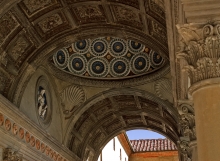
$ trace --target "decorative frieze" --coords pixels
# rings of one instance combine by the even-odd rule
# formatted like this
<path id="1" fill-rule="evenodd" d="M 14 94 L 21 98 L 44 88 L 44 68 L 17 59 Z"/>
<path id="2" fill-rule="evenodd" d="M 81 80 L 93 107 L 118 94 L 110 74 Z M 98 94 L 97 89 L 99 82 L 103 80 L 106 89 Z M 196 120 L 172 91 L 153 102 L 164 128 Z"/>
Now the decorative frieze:
<path id="1" fill-rule="evenodd" d="M 0 130 L 4 130 L 6 133 L 10 134 L 14 137 L 18 139 L 20 141 L 28 145 L 35 150 L 40 152 L 47 156 L 48 158 L 54 161 L 67 161 L 67 159 L 66 159 L 48 145 L 44 143 L 39 139 L 21 126 L 6 116 L 4 114 L 0 113 Z M 3 161 L 22 161 L 22 155 L 18 154 L 18 152 L 13 150 L 10 148 L 6 148 L 3 153 Z"/>
<path id="2" fill-rule="evenodd" d="M 180 50 L 178 53 L 178 57 L 180 58 L 184 58 L 188 63 L 188 65 L 183 69 L 186 69 L 189 75 L 191 82 L 191 84 L 193 84 L 200 81 L 212 78 L 216 78 L 220 76 L 220 24 L 212 23 L 208 23 L 210 24 L 186 24 L 182 26 L 177 26 L 179 32 L 182 38 Z"/>

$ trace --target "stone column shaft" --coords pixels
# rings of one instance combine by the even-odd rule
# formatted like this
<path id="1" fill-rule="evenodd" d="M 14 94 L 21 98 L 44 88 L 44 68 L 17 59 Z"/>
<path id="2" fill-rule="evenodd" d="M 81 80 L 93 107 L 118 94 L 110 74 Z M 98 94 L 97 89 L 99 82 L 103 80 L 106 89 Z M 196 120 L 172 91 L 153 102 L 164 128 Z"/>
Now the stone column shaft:
<path id="1" fill-rule="evenodd" d="M 199 161 L 208 161 L 208 160 L 212 161 L 219 160 L 220 154 L 220 136 L 219 138 L 220 130 L 220 84 L 213 84 L 215 85 L 210 85 L 205 87 L 201 87 L 201 88 L 192 93 L 193 97 L 196 116 L 196 128 L 198 147 Z"/>

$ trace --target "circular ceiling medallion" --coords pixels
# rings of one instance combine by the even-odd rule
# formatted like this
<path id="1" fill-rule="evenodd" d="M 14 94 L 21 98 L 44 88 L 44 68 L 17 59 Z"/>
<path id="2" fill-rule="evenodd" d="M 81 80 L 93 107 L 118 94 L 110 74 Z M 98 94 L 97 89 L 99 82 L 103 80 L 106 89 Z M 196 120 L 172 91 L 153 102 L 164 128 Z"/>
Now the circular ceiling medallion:
<path id="1" fill-rule="evenodd" d="M 161 57 L 162 56 L 157 53 L 153 51 L 153 52 L 150 53 L 150 59 L 151 65 L 155 68 L 156 68 L 162 65 L 164 61 L 165 60 Z"/>
<path id="2" fill-rule="evenodd" d="M 76 52 L 84 54 L 84 53 L 88 52 L 88 51 L 90 44 L 90 40 L 88 39 L 84 40 L 77 41 L 77 42 L 73 44 L 73 48 L 74 48 Z"/>
<path id="3" fill-rule="evenodd" d="M 93 76 L 94 77 L 105 77 L 108 73 L 108 61 L 104 58 L 96 58 L 96 57 L 92 59 L 88 62 L 88 70 L 89 74 Z"/>
<path id="4" fill-rule="evenodd" d="M 110 71 L 111 75 L 113 75 L 115 77 L 123 77 L 127 75 L 128 75 L 129 71 L 130 71 L 129 68 L 129 63 L 127 59 L 122 57 L 120 58 L 114 58 L 110 63 Z"/>
<path id="5" fill-rule="evenodd" d="M 112 39 L 110 43 L 110 50 L 113 55 L 117 57 L 122 56 L 124 56 L 127 52 L 127 46 L 125 41 L 121 39 Z"/>
<path id="6" fill-rule="evenodd" d="M 143 53 L 133 56 L 131 61 L 132 65 L 132 69 L 133 73 L 138 74 L 140 74 L 149 70 L 150 64 L 149 59 L 146 53 Z"/>
<path id="7" fill-rule="evenodd" d="M 54 54 L 53 59 L 54 63 L 60 68 L 63 69 L 67 66 L 68 60 L 69 55 L 67 51 L 66 53 L 66 51 L 61 49 L 62 50 L 59 50 Z"/>
<path id="8" fill-rule="evenodd" d="M 82 55 L 78 54 L 74 54 L 70 56 L 69 61 L 69 65 L 68 63 L 69 70 L 73 73 L 78 75 L 79 74 L 84 74 L 86 71 L 87 62 L 86 58 Z"/>
<path id="9" fill-rule="evenodd" d="M 108 47 L 108 44 L 106 40 L 102 38 L 97 38 L 99 39 L 95 39 L 92 41 L 91 48 L 92 54 L 95 56 L 102 56 L 106 55 Z"/>
<path id="10" fill-rule="evenodd" d="M 146 75 L 150 73 L 155 72 L 160 69 L 165 65 L 165 61 L 159 53 L 154 51 L 148 47 L 138 42 L 131 40 L 127 40 L 115 37 L 101 37 L 101 38 L 82 40 L 73 43 L 71 47 L 61 49 L 56 53 L 54 54 L 53 59 L 55 66 L 64 71 L 65 72 L 72 74 L 78 77 L 88 78 L 103 79 L 116 79 L 133 78 L 139 76 Z"/>
<path id="11" fill-rule="evenodd" d="M 130 40 L 128 41 L 128 45 L 130 52 L 133 52 L 131 53 L 136 54 L 142 52 L 143 52 L 144 48 L 144 45 L 140 43 Z"/>

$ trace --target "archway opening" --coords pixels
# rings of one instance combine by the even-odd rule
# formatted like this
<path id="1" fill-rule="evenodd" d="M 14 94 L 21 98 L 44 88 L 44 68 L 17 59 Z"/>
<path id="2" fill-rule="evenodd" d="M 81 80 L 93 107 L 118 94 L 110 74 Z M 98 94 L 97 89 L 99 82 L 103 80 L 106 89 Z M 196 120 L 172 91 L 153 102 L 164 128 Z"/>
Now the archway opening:
<path id="1" fill-rule="evenodd" d="M 158 133 L 150 130 L 139 129 L 135 129 L 133 130 L 129 130 L 118 135 L 112 138 L 105 146 L 101 151 L 97 161 L 113 161 L 111 160 L 118 161 L 137 161 L 156 160 L 164 159 L 168 161 L 179 161 L 178 153 L 176 145 L 170 140 L 165 136 Z"/>
<path id="2" fill-rule="evenodd" d="M 68 133 L 69 135 L 67 142 L 69 149 L 75 153 L 81 158 L 85 161 L 90 157 L 89 161 L 96 161 L 105 145 L 114 137 L 129 130 L 138 129 L 152 130 L 158 132 L 171 140 L 176 144 L 179 139 L 178 122 L 177 112 L 170 103 L 165 102 L 152 94 L 148 92 L 140 90 L 128 88 L 122 88 L 106 91 L 92 98 L 86 102 L 80 107 L 75 110 L 76 115 L 71 122 L 70 125 L 72 127 Z"/>

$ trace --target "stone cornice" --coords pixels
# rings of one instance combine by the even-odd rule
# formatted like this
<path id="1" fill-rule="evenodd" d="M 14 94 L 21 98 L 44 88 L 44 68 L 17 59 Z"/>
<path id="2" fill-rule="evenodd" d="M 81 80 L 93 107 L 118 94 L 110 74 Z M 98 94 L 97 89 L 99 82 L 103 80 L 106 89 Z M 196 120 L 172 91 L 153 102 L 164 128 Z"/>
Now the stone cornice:
<path id="1" fill-rule="evenodd" d="M 56 140 L 46 133 L 36 125 L 28 118 L 23 114 L 13 105 L 5 98 L 1 95 L 0 96 L 0 131 L 2 131 L 7 135 L 13 137 L 19 144 L 23 144 L 25 145 L 21 147 L 25 147 L 28 146 L 31 150 L 36 152 L 39 157 L 43 156 L 47 158 L 50 160 L 65 161 L 72 160 L 79 160 L 79 158 L 65 147 Z"/>
<path id="2" fill-rule="evenodd" d="M 184 69 L 188 72 L 191 82 L 191 84 L 193 84 L 200 81 L 212 78 L 216 78 L 220 76 L 220 41 L 220 24 L 218 23 L 210 23 L 208 24 L 193 24 L 177 25 L 178 31 L 182 38 L 180 50 L 177 54 L 178 59 L 179 58 L 184 58 L 188 63 L 188 64 Z"/>

